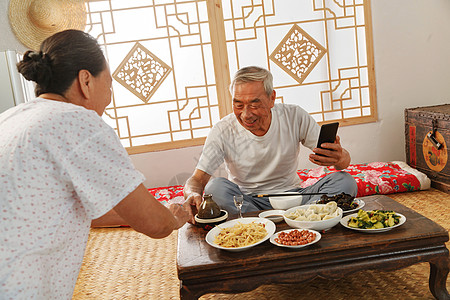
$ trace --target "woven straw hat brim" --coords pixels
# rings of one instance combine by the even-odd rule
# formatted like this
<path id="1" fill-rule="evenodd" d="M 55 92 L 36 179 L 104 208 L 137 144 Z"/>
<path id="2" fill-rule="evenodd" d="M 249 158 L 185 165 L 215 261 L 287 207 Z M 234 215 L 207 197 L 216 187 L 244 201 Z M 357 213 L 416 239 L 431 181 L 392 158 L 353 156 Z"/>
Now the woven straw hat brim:
<path id="1" fill-rule="evenodd" d="M 73 29 L 84 30 L 86 23 L 86 9 L 85 0 L 11 0 L 9 6 L 9 19 L 12 29 L 19 41 L 32 50 L 39 50 L 41 43 L 48 37 L 58 32 L 68 29 Z"/>

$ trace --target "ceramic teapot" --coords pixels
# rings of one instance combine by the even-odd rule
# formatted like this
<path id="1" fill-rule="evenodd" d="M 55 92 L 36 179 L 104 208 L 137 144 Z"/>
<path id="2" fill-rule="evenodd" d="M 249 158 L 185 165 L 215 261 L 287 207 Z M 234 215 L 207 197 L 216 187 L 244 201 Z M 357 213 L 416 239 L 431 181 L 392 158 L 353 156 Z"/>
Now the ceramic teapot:
<path id="1" fill-rule="evenodd" d="M 198 211 L 198 217 L 200 218 L 207 219 L 216 218 L 220 216 L 221 212 L 220 208 L 216 202 L 214 202 L 214 201 L 211 194 L 206 194 L 208 195 L 204 195 L 203 200 Z"/>

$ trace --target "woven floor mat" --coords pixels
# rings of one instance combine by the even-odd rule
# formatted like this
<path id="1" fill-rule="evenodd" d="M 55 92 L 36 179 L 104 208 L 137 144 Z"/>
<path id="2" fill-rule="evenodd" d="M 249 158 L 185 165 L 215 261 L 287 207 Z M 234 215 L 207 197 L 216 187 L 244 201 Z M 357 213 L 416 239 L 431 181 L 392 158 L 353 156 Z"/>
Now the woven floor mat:
<path id="1" fill-rule="evenodd" d="M 162 239 L 151 239 L 128 228 L 99 228 L 91 230 L 85 256 L 72 299 L 179 299 L 179 284 L 176 271 L 176 255 L 177 233 L 172 233 L 169 237 Z M 390 272 L 374 271 L 362 271 L 337 281 L 318 279 L 296 285 L 264 285 L 250 292 L 232 295 L 224 294 L 206 294 L 199 299 L 352 299 L 378 299 L 382 298 L 401 299 L 434 299 L 428 288 L 429 263 L 421 263 L 399 270 Z M 433 220 L 448 230 L 450 229 L 450 195 L 431 188 L 427 191 L 393 194 L 388 196 Z M 447 281 L 447 289 L 450 290 L 450 276 Z M 450 242 L 445 245 L 450 249 Z"/>

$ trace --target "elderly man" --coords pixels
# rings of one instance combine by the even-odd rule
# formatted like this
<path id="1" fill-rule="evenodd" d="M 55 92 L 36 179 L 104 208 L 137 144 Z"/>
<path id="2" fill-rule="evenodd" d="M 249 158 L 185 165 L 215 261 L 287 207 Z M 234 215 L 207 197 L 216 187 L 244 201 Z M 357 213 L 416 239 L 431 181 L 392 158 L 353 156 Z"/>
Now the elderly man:
<path id="1" fill-rule="evenodd" d="M 224 209 L 232 213 L 236 212 L 233 201 L 233 195 L 244 195 L 243 212 L 272 209 L 267 197 L 255 197 L 254 192 L 259 194 L 285 192 L 338 194 L 343 192 L 355 196 L 357 192 L 357 186 L 352 176 L 344 172 L 333 173 L 323 178 L 314 185 L 300 189 L 300 180 L 296 172 L 301 143 L 313 151 L 309 156 L 309 161 L 321 166 L 333 166 L 339 170 L 346 168 L 351 160 L 349 153 L 341 145 L 337 135 L 335 143 L 323 143 L 320 148 L 316 148 L 320 127 L 312 117 L 299 106 L 287 104 L 275 104 L 276 93 L 273 89 L 273 81 L 271 73 L 267 70 L 259 67 L 252 66 L 240 69 L 235 75 L 230 88 L 234 113 L 223 118 L 213 127 L 206 140 L 201 157 L 193 174 L 187 181 L 184 188 L 184 195 L 189 205 L 185 205 L 191 214 L 191 222 L 194 223 L 194 216 L 202 201 L 203 192 L 213 195 L 214 200 Z M 215 178 L 210 180 L 212 174 L 224 161 L 229 178 Z M 303 205 L 317 200 L 320 196 L 305 195 L 302 200 Z"/>

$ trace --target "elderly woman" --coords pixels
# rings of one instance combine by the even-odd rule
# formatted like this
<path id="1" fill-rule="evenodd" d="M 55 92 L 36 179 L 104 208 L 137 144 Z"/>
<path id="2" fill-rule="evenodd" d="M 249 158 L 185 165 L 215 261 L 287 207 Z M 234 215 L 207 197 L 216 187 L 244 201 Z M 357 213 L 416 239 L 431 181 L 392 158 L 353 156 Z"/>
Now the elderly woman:
<path id="1" fill-rule="evenodd" d="M 40 52 L 26 52 L 17 69 L 27 79 L 36 82 L 36 99 L 8 110 L 0 115 L 0 292 L 1 299 L 71 299 L 83 257 L 91 221 L 96 218 L 99 224 L 106 224 L 100 217 L 106 214 L 109 223 L 125 222 L 136 230 L 154 238 L 163 238 L 182 226 L 188 219 L 188 214 L 180 205 L 162 206 L 143 185 L 143 175 L 135 169 L 114 131 L 100 117 L 111 100 L 111 78 L 109 68 L 101 50 L 95 39 L 82 31 L 68 30 L 49 37 L 42 43 Z"/>

